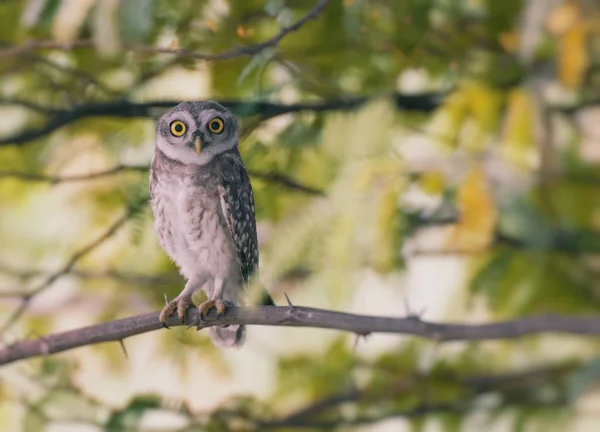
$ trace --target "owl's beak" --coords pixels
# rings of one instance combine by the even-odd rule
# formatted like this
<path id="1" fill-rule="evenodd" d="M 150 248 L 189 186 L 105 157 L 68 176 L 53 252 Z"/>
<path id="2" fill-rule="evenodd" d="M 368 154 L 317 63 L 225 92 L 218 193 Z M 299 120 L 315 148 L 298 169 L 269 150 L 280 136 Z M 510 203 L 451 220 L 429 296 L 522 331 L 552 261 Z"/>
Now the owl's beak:
<path id="1" fill-rule="evenodd" d="M 200 137 L 197 136 L 194 142 L 194 147 L 197 154 L 200 154 L 202 150 L 202 142 L 200 138 Z"/>

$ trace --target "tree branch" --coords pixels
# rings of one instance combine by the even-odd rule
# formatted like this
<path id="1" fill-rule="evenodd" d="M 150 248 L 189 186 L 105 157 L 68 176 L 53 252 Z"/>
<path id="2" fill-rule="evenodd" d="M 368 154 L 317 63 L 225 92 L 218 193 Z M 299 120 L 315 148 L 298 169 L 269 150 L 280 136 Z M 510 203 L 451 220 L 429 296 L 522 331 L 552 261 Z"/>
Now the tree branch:
<path id="1" fill-rule="evenodd" d="M 196 307 L 189 309 L 184 323 L 180 322 L 177 317 L 171 317 L 168 326 L 196 326 L 200 329 L 216 325 L 227 325 L 236 324 L 318 328 L 347 331 L 363 335 L 374 333 L 387 333 L 417 336 L 439 342 L 458 341 L 479 341 L 501 339 L 511 339 L 544 333 L 562 333 L 576 335 L 600 335 L 600 317 L 591 316 L 587 317 L 552 315 L 540 315 L 495 323 L 481 324 L 445 324 L 423 321 L 415 317 L 401 318 L 359 315 L 298 306 L 285 307 L 264 306 L 260 307 L 241 308 L 235 307 L 228 309 L 224 315 L 217 319 L 213 310 L 203 322 Z M 86 327 L 79 329 L 46 336 L 36 339 L 16 342 L 0 350 L 0 364 L 7 364 L 18 360 L 60 352 L 82 346 L 112 341 L 120 341 L 131 336 L 160 329 L 162 325 L 158 319 L 158 313 L 155 312 Z"/>
<path id="2" fill-rule="evenodd" d="M 181 102 L 173 100 L 169 101 L 155 101 L 138 103 L 122 100 L 121 101 L 93 103 L 75 106 L 70 109 L 55 111 L 44 125 L 33 129 L 28 129 L 6 137 L 0 138 L 0 146 L 15 145 L 21 145 L 44 136 L 62 127 L 81 119 L 94 117 L 139 118 L 155 118 Z M 341 99 L 336 99 L 314 102 L 304 102 L 293 104 L 282 104 L 264 101 L 223 100 L 219 102 L 240 117 L 250 117 L 257 116 L 263 120 L 286 114 L 308 111 L 315 112 L 340 111 L 354 110 L 375 97 L 360 96 Z M 427 93 L 416 95 L 408 95 L 396 94 L 390 95 L 398 109 L 413 111 L 431 112 L 440 105 L 445 95 L 438 93 Z M 39 111 L 39 107 L 32 103 L 22 100 L 16 100 L 13 105 L 25 106 L 34 105 L 29 108 Z M 6 100 L 1 103 L 6 106 L 12 102 Z"/>

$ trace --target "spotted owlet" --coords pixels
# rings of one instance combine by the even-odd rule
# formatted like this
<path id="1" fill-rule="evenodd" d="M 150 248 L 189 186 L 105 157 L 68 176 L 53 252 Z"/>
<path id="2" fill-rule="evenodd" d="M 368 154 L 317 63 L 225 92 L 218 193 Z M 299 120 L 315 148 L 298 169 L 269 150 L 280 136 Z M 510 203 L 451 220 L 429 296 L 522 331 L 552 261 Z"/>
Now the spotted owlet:
<path id="1" fill-rule="evenodd" d="M 187 281 L 181 293 L 162 310 L 159 318 L 164 325 L 175 311 L 183 321 L 187 309 L 193 305 L 191 298 L 194 292 L 203 288 L 209 299 L 199 305 L 200 315 L 204 316 L 210 309 L 215 308 L 218 315 L 224 314 L 226 304 L 241 305 L 241 291 L 258 268 L 259 259 L 253 193 L 250 181 L 238 149 L 238 127 L 236 119 L 232 113 L 216 102 L 182 102 L 158 120 L 155 149 L 150 174 L 150 187 L 151 205 L 155 219 L 154 226 L 161 246 L 176 264 Z M 221 346 L 240 346 L 245 340 L 245 325 L 210 326 L 209 334 L 214 343 Z M 264 304 L 272 304 L 271 298 L 267 295 Z"/>

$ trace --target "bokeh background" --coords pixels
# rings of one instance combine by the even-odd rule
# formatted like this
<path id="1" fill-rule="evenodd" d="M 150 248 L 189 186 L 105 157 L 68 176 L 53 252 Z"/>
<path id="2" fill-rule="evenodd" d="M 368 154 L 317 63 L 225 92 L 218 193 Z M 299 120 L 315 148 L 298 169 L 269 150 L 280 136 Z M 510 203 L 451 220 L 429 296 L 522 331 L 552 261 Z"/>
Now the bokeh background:
<path id="1" fill-rule="evenodd" d="M 243 131 L 240 147 L 255 189 L 261 253 L 260 283 L 283 305 L 285 292 L 295 304 L 373 315 L 419 315 L 423 320 L 481 323 L 542 313 L 593 314 L 600 308 L 600 235 L 600 6 L 593 0 L 320 0 L 5 0 L 0 3 L 0 331 L 1 344 L 158 310 L 180 291 L 184 281 L 155 241 L 148 203 L 147 168 L 153 152 L 155 118 L 181 100 L 214 99 L 228 103 L 240 117 Z M 593 431 L 600 421 L 600 344 L 593 338 L 548 335 L 501 341 L 436 343 L 412 337 L 372 335 L 364 339 L 330 330 L 251 327 L 242 350 L 213 348 L 205 333 L 179 328 L 136 336 L 117 343 L 89 346 L 45 358 L 27 360 L 0 368 L 0 423 L 2 431 L 162 431 L 283 430 L 438 431 Z M 272 40 L 281 30 L 306 16 L 298 28 Z"/>

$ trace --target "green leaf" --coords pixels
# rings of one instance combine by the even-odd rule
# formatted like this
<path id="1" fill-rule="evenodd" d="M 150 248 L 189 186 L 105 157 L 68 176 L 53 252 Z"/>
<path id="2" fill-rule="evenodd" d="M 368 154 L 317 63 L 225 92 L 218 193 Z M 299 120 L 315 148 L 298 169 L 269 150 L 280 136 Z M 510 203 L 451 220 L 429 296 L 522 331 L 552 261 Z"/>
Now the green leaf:
<path id="1" fill-rule="evenodd" d="M 463 416 L 459 414 L 449 412 L 451 413 L 441 413 L 436 416 L 440 422 L 441 425 L 443 426 L 442 429 L 447 432 L 460 432 L 463 420 Z"/>
<path id="2" fill-rule="evenodd" d="M 276 16 L 284 6 L 284 0 L 267 0 L 265 4 L 264 10 L 270 15 L 272 16 Z"/>
<path id="3" fill-rule="evenodd" d="M 499 217 L 499 224 L 501 232 L 511 238 L 514 238 L 533 246 L 541 248 L 548 248 L 551 244 L 553 240 L 553 229 L 549 222 L 531 203 L 522 199 L 520 200 L 514 200 L 510 205 L 504 206 L 501 210 Z"/>
<path id="4" fill-rule="evenodd" d="M 470 288 L 473 293 L 483 293 L 489 295 L 493 295 L 495 292 L 502 277 L 506 272 L 512 260 L 514 255 L 512 251 L 508 249 L 500 249 L 476 274 L 471 281 Z"/>
<path id="5" fill-rule="evenodd" d="M 125 42 L 140 43 L 145 42 L 153 30 L 155 5 L 155 0 L 128 0 L 120 2 L 120 27 L 121 37 Z"/>
<path id="6" fill-rule="evenodd" d="M 34 22 L 30 23 L 30 27 L 40 32 L 47 32 L 51 26 L 54 18 L 60 6 L 62 0 L 45 0 L 42 11 L 38 14 L 37 18 Z"/>
<path id="7" fill-rule="evenodd" d="M 43 416 L 39 412 L 37 407 L 29 407 L 26 412 L 23 419 L 22 428 L 23 431 L 44 431 L 46 422 Z"/>
<path id="8" fill-rule="evenodd" d="M 258 54 L 254 56 L 242 70 L 239 76 L 237 81 L 237 85 L 242 84 L 249 75 L 254 72 L 258 72 L 264 68 L 273 58 L 276 52 L 276 48 L 271 47 L 262 51 Z"/>
<path id="9" fill-rule="evenodd" d="M 148 395 L 146 396 L 139 396 L 135 398 L 122 410 L 114 412 L 109 418 L 105 426 L 105 431 L 137 430 L 137 427 L 142 416 L 146 411 L 153 409 L 160 408 L 161 404 L 161 400 L 158 396 Z"/>
<path id="10" fill-rule="evenodd" d="M 589 362 L 573 375 L 569 381 L 567 389 L 567 397 L 569 401 L 574 402 L 582 395 L 583 395 L 590 386 L 600 379 L 600 355 Z"/>
<path id="11" fill-rule="evenodd" d="M 44 412 L 54 420 L 63 420 L 68 421 L 73 412 L 76 412 L 79 419 L 83 421 L 93 421 L 98 418 L 99 412 L 102 408 L 98 405 L 94 404 L 88 399 L 84 397 L 73 389 L 61 389 L 54 390 L 49 394 L 48 398 L 43 404 Z"/>

